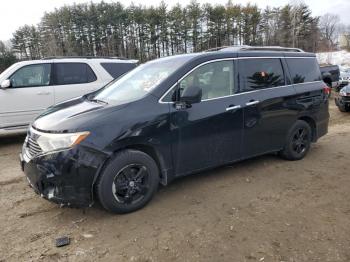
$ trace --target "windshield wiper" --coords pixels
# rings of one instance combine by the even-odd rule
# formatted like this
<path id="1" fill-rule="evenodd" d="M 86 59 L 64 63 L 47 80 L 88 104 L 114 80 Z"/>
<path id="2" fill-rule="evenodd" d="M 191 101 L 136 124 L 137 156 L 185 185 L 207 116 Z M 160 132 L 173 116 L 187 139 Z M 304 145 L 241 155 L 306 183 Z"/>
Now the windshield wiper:
<path id="1" fill-rule="evenodd" d="M 90 99 L 88 97 L 88 101 L 89 101 L 102 104 L 108 104 L 108 102 L 98 99 L 94 98 Z"/>

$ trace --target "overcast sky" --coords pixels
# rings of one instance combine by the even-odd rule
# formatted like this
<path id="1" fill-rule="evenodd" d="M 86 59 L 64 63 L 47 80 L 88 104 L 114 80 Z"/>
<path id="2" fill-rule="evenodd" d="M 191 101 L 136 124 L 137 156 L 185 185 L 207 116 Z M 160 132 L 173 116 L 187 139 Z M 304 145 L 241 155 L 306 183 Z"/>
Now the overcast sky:
<path id="1" fill-rule="evenodd" d="M 90 2 L 91 0 L 34 0 L 33 1 L 27 0 L 3 0 L 1 3 L 0 26 L 0 40 L 7 40 L 11 38 L 14 31 L 19 27 L 25 24 L 32 24 L 36 25 L 39 22 L 45 11 L 48 12 L 64 5 L 72 4 L 73 2 L 78 3 Z M 350 0 L 303 0 L 311 9 L 314 15 L 321 15 L 328 12 L 338 14 L 340 17 L 342 22 L 346 24 L 350 24 Z M 280 6 L 289 3 L 291 0 L 233 0 L 233 3 L 238 3 L 245 4 L 249 2 L 252 3 L 257 3 L 259 7 L 263 8 L 267 6 Z M 134 4 L 139 4 L 156 5 L 161 1 L 159 0 L 133 0 Z M 209 2 L 210 3 L 225 4 L 228 0 L 218 0 L 214 1 L 210 0 L 198 0 L 198 2 L 203 3 Z M 176 1 L 171 1 L 171 3 L 180 2 L 183 6 L 191 1 L 187 0 Z M 125 5 L 128 5 L 132 2 L 129 0 L 118 0 Z M 100 2 L 100 0 L 93 0 L 91 2 Z M 105 2 L 114 2 L 111 0 L 105 0 Z M 170 7 L 169 1 L 165 1 Z"/>

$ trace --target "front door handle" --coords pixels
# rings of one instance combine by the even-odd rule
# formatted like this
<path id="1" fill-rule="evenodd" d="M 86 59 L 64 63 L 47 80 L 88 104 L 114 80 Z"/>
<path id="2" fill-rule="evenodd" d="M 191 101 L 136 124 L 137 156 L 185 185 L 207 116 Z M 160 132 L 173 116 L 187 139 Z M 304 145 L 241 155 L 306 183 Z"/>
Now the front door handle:
<path id="1" fill-rule="evenodd" d="M 42 92 L 38 92 L 37 95 L 48 95 L 52 93 L 48 92 L 40 91 Z"/>
<path id="2" fill-rule="evenodd" d="M 255 105 L 259 103 L 259 101 L 255 100 L 253 101 L 247 102 L 246 105 L 247 106 Z"/>
<path id="3" fill-rule="evenodd" d="M 235 110 L 241 108 L 241 106 L 239 105 L 233 105 L 231 106 L 230 104 L 230 106 L 226 108 L 226 112 L 227 111 Z"/>

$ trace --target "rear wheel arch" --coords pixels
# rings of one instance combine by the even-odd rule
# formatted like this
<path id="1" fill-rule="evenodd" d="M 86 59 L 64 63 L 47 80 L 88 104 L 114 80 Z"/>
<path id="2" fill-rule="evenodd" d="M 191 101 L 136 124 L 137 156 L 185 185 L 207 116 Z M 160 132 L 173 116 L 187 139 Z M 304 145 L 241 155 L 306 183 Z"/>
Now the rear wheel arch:
<path id="1" fill-rule="evenodd" d="M 310 145 L 312 141 L 312 129 L 309 123 L 301 119 L 298 119 L 289 130 L 286 139 L 284 147 L 280 152 L 280 155 L 284 158 L 288 160 L 299 160 L 305 157 L 308 152 L 310 148 Z"/>
<path id="2" fill-rule="evenodd" d="M 303 117 L 299 117 L 298 120 L 301 120 L 307 123 L 310 127 L 312 132 L 312 136 L 311 140 L 312 142 L 316 142 L 317 135 L 317 131 L 316 122 L 312 117 L 308 116 L 301 116 Z"/>

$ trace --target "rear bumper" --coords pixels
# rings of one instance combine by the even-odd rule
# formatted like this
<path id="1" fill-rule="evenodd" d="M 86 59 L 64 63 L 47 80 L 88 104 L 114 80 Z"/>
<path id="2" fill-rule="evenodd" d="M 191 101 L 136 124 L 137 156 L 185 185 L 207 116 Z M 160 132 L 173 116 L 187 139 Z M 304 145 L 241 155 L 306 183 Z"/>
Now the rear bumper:
<path id="1" fill-rule="evenodd" d="M 93 184 L 99 169 L 103 162 L 103 155 L 82 148 L 78 148 L 41 155 L 30 159 L 24 149 L 20 155 L 20 161 L 21 167 L 27 178 L 29 184 L 37 194 L 50 201 L 63 205 L 79 207 L 87 207 L 93 205 Z"/>
<path id="2" fill-rule="evenodd" d="M 329 118 L 327 118 L 323 120 L 318 122 L 316 125 L 316 140 L 317 140 L 321 137 L 327 134 L 328 132 Z"/>

